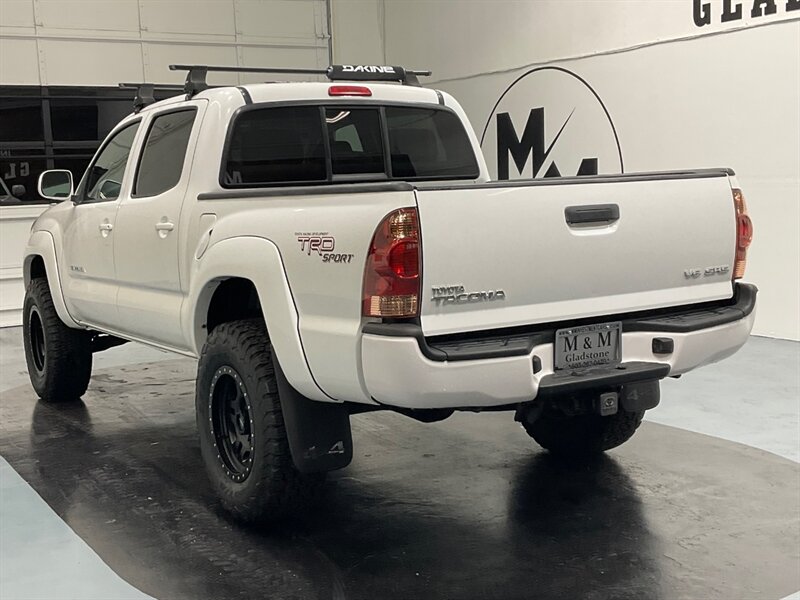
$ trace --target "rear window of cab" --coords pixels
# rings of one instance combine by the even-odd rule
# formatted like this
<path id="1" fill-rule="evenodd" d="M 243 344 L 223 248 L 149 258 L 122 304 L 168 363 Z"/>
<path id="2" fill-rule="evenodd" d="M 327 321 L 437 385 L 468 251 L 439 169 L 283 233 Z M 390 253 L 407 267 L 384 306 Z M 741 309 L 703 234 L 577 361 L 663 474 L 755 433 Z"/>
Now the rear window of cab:
<path id="1" fill-rule="evenodd" d="M 437 180 L 474 179 L 479 176 L 479 168 L 469 138 L 459 117 L 450 110 L 436 107 L 357 105 L 304 105 L 255 107 L 240 111 L 231 124 L 223 160 L 220 182 L 223 187 L 232 188 L 390 180 Z"/>

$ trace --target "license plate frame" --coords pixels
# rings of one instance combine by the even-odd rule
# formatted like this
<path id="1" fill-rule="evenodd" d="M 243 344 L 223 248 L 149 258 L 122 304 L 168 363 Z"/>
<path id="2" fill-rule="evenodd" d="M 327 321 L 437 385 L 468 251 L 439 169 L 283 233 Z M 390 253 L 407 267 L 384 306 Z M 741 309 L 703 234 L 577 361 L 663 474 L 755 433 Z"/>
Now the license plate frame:
<path id="1" fill-rule="evenodd" d="M 622 350 L 622 325 L 621 321 L 615 321 L 560 329 L 556 331 L 554 342 L 554 370 L 579 370 L 599 366 L 612 366 L 617 365 L 621 362 Z"/>

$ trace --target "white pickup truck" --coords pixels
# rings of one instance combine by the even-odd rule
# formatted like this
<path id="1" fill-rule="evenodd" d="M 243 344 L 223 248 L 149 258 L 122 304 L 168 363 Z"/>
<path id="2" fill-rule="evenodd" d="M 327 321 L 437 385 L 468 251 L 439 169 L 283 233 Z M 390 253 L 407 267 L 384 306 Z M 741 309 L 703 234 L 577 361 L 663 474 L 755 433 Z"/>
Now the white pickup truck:
<path id="1" fill-rule="evenodd" d="M 75 190 L 69 171 L 47 171 L 39 179 L 39 193 L 59 202 L 35 221 L 25 253 L 24 341 L 31 382 L 41 399 L 72 402 L 85 394 L 91 375 L 92 353 L 130 340 L 199 359 L 196 388 L 197 422 L 205 467 L 224 505 L 243 520 L 271 519 L 301 507 L 318 492 L 326 471 L 346 466 L 352 458 L 351 413 L 388 409 L 425 422 L 444 419 L 456 411 L 509 410 L 536 442 L 556 454 L 587 455 L 617 446 L 632 436 L 646 411 L 659 403 L 659 381 L 725 358 L 745 344 L 753 323 L 757 288 L 740 282 L 753 229 L 732 171 L 724 169 L 491 182 L 479 145 L 462 108 L 449 94 L 415 85 L 418 73 L 395 67 L 334 66 L 324 72 L 331 82 L 270 83 L 211 88 L 205 84 L 206 72 L 233 68 L 189 66 L 184 94 L 150 103 L 146 85 L 139 92 L 136 111 L 121 121 L 101 146 Z"/>

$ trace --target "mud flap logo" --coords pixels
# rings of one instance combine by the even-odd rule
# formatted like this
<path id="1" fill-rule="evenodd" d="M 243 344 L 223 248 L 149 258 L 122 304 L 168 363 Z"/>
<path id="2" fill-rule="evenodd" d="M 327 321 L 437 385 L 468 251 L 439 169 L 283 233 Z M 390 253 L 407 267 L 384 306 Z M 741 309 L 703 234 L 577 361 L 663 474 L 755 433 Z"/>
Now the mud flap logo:
<path id="1" fill-rule="evenodd" d="M 334 455 L 345 454 L 345 447 L 344 442 L 340 440 L 335 443 L 327 452 L 322 452 L 315 446 L 309 447 L 303 454 L 303 458 L 307 460 L 315 460 L 325 455 Z"/>

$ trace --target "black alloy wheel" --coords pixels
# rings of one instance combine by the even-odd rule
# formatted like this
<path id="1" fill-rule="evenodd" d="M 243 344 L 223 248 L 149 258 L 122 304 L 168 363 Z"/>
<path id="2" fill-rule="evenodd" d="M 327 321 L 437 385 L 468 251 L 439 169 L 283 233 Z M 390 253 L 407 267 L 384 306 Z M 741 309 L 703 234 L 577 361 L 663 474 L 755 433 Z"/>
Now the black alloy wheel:
<path id="1" fill-rule="evenodd" d="M 209 410 L 211 431 L 220 462 L 225 472 L 232 481 L 243 482 L 248 476 L 252 468 L 254 449 L 254 437 L 253 414 L 248 393 L 239 374 L 229 366 L 221 366 L 215 373 L 212 379 L 209 397 Z"/>
<path id="2" fill-rule="evenodd" d="M 28 323 L 28 330 L 31 348 L 31 358 L 36 371 L 40 374 L 44 372 L 46 355 L 46 345 L 45 336 L 40 313 L 37 305 L 32 305 L 30 309 Z"/>

